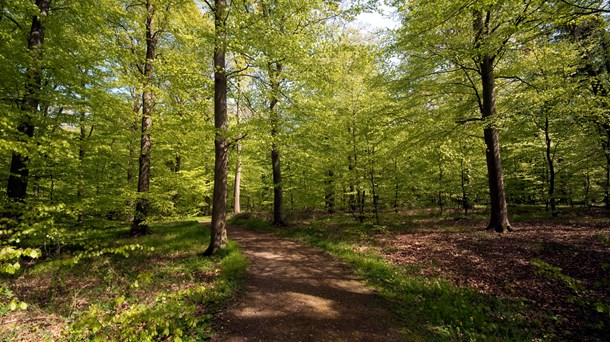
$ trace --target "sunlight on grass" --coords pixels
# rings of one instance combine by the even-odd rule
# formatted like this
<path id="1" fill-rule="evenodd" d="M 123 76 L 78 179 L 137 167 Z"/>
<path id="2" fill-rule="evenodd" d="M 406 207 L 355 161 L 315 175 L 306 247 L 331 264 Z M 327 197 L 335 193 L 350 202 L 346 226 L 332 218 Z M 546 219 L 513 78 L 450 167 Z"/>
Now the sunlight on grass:
<path id="1" fill-rule="evenodd" d="M 94 257 L 81 258 L 77 263 L 73 262 L 74 256 L 83 251 L 68 251 L 31 263 L 17 277 L 1 279 L 9 282 L 14 294 L 30 305 L 27 311 L 10 311 L 1 313 L 0 340 L 24 339 L 29 340 L 106 340 L 199 340 L 209 338 L 212 333 L 212 317 L 218 312 L 222 303 L 233 295 L 241 283 L 241 278 L 247 265 L 246 259 L 233 242 L 213 259 L 199 256 L 209 242 L 209 230 L 196 221 L 159 223 L 152 226 L 154 234 L 135 239 L 127 238 L 128 226 L 106 231 L 98 222 L 88 227 L 86 242 L 97 246 L 99 240 L 113 249 L 138 243 L 143 248 L 130 250 L 128 258 L 121 254 L 109 253 Z"/>
<path id="2" fill-rule="evenodd" d="M 302 240 L 327 251 L 350 264 L 360 277 L 365 279 L 385 298 L 390 302 L 403 323 L 404 329 L 412 340 L 428 341 L 433 340 L 505 340 L 520 341 L 532 339 L 536 326 L 536 322 L 526 322 L 523 313 L 527 309 L 523 303 L 517 300 L 501 299 L 463 288 L 457 287 L 442 279 L 414 275 L 413 269 L 391 264 L 380 256 L 374 248 L 363 248 L 371 227 L 352 223 L 322 222 L 314 222 L 309 225 L 275 230 L 277 234 L 285 237 Z M 260 227 L 261 223 L 256 221 L 252 226 L 248 220 L 241 222 L 249 226 Z"/>

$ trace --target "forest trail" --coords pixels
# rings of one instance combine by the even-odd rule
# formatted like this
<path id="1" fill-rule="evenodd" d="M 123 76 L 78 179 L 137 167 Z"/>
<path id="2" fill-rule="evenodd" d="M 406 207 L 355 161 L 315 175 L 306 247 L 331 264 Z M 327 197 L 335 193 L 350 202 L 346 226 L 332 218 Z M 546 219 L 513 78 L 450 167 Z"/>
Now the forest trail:
<path id="1" fill-rule="evenodd" d="M 229 226 L 228 230 L 230 238 L 240 244 L 244 253 L 250 262 L 245 282 L 245 289 L 238 298 L 219 318 L 220 331 L 213 341 L 364 341 L 402 341 L 406 339 L 399 331 L 399 324 L 391 312 L 385 308 L 376 294 L 355 277 L 350 269 L 325 252 L 265 233 L 256 232 L 237 226 Z"/>

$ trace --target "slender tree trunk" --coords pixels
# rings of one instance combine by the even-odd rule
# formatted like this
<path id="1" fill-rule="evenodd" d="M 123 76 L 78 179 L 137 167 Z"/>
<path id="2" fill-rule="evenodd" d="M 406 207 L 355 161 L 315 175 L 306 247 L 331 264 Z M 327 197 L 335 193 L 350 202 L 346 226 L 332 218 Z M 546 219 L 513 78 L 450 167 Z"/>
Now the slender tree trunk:
<path id="1" fill-rule="evenodd" d="M 498 131 L 493 126 L 493 122 L 490 122 L 484 130 L 484 135 L 486 147 L 486 155 L 491 209 L 488 230 L 493 229 L 497 232 L 503 233 L 508 231 L 512 231 L 508 218 L 508 214 L 503 177 L 503 173 L 500 150 L 501 151 Z M 484 52 L 479 58 L 482 81 L 482 91 L 483 95 L 481 108 L 482 118 L 492 121 L 496 114 L 496 99 L 495 86 L 494 63 L 495 58 Z M 489 34 L 488 30 L 489 16 L 484 19 L 481 11 L 475 13 L 475 18 L 476 44 L 481 45 L 483 37 Z"/>
<path id="2" fill-rule="evenodd" d="M 335 211 L 335 195 L 334 174 L 333 170 L 329 170 L 327 175 L 328 175 L 326 183 L 326 190 L 325 201 L 326 209 L 328 214 L 333 214 Z"/>
<path id="3" fill-rule="evenodd" d="M 468 171 L 465 165 L 465 161 L 462 157 L 461 164 L 461 179 L 462 201 L 462 207 L 464 211 L 464 215 L 467 216 L 470 205 L 468 191 L 468 185 L 470 181 L 468 175 Z"/>
<path id="4" fill-rule="evenodd" d="M 442 159 L 440 155 L 439 157 L 439 165 L 438 163 L 439 171 L 439 184 L 438 199 L 438 203 L 441 214 L 444 212 L 443 193 L 443 181 L 444 183 L 443 175 L 444 177 L 442 165 Z"/>
<path id="5" fill-rule="evenodd" d="M 283 200 L 282 179 L 280 159 L 280 153 L 278 145 L 276 141 L 277 138 L 280 120 L 276 107 L 279 101 L 280 81 L 282 69 L 282 65 L 278 62 L 269 64 L 269 72 L 271 83 L 271 99 L 269 107 L 270 113 L 272 145 L 271 154 L 272 167 L 274 200 L 273 203 L 273 224 L 277 226 L 285 225 L 283 218 Z"/>
<path id="6" fill-rule="evenodd" d="M 239 140 L 236 145 L 236 169 L 234 183 L 234 214 L 236 215 L 241 212 L 241 174 L 242 170 L 241 151 L 241 145 Z M 236 107 L 236 117 L 237 125 L 241 124 L 240 123 L 240 109 L 241 87 L 238 81 L 237 87 L 238 93 Z"/>
<path id="7" fill-rule="evenodd" d="M 558 215 L 556 206 L 555 191 L 555 175 L 554 160 L 552 152 L 552 141 L 550 136 L 549 127 L 549 121 L 548 116 L 545 115 L 545 124 L 544 129 L 545 133 L 546 153 L 546 157 L 548 165 L 549 179 L 548 197 L 551 209 L 552 216 L 555 217 Z"/>
<path id="8" fill-rule="evenodd" d="M 373 206 L 376 223 L 378 225 L 380 225 L 379 210 L 378 195 L 376 190 L 375 169 L 375 159 L 374 161 L 375 152 L 374 147 L 371 147 L 371 158 L 370 173 L 371 189 L 373 200 Z"/>
<path id="9" fill-rule="evenodd" d="M 399 177 L 398 167 L 397 158 L 394 158 L 394 180 L 395 184 L 394 193 L 394 201 L 393 206 L 396 214 L 397 212 L 398 214 L 399 202 L 399 192 L 400 188 Z"/>
<path id="10" fill-rule="evenodd" d="M 84 110 L 80 115 L 80 125 L 79 148 L 79 168 L 80 166 L 78 182 L 77 195 L 78 199 L 81 204 L 84 197 L 84 172 L 85 144 L 85 140 L 87 136 L 85 122 L 86 116 Z M 77 220 L 78 224 L 82 224 L 84 221 L 84 215 L 83 210 L 81 207 Z"/>
<path id="11" fill-rule="evenodd" d="M 357 219 L 356 215 L 356 211 L 357 207 L 360 202 L 360 196 L 359 191 L 356 190 L 357 184 L 357 176 L 355 175 L 355 171 L 357 164 L 358 159 L 357 157 L 356 134 L 355 130 L 355 126 L 352 122 L 352 127 L 348 127 L 348 132 L 350 135 L 351 140 L 350 142 L 352 149 L 352 154 L 348 155 L 348 169 L 351 180 L 349 187 L 349 208 L 353 216 Z M 356 192 L 358 192 L 358 200 L 356 197 Z M 355 113 L 352 114 L 355 115 Z"/>
<path id="12" fill-rule="evenodd" d="M 610 125 L 601 125 L 600 129 L 605 135 L 604 139 L 602 139 L 602 147 L 604 154 L 606 163 L 605 168 L 606 174 L 605 172 L 604 191 L 604 205 L 606 210 L 610 213 Z"/>
<path id="13" fill-rule="evenodd" d="M 146 3 L 147 16 L 146 23 L 146 60 L 144 69 L 144 73 L 142 113 L 141 136 L 139 167 L 138 192 L 141 196 L 137 201 L 135 216 L 132 222 L 131 231 L 131 235 L 136 236 L 150 233 L 150 229 L 146 223 L 146 221 L 150 207 L 149 201 L 146 197 L 150 187 L 150 173 L 152 142 L 151 134 L 152 122 L 152 114 L 155 103 L 153 88 L 153 66 L 156 56 L 156 49 L 157 39 L 155 29 L 155 9 L 153 4 L 148 0 Z"/>
<path id="14" fill-rule="evenodd" d="M 224 24 L 227 15 L 226 10 L 226 0 L 215 0 L 214 10 L 215 22 L 215 30 L 214 69 L 215 90 L 214 101 L 214 121 L 216 130 L 215 137 L 215 161 L 211 229 L 211 234 L 209 246 L 204 253 L 205 256 L 209 256 L 226 247 L 227 242 L 226 217 L 227 180 L 228 170 L 228 148 L 229 146 L 227 138 L 227 85 L 226 62 L 226 28 Z"/>
<path id="15" fill-rule="evenodd" d="M 236 161 L 236 170 L 234 182 L 234 214 L 238 214 L 241 213 L 241 174 L 242 170 L 241 159 L 241 145 L 237 142 L 236 152 L 237 150 Z"/>
<path id="16" fill-rule="evenodd" d="M 32 58 L 32 65 L 27 69 L 25 89 L 25 94 L 21 104 L 21 109 L 24 113 L 24 117 L 18 126 L 18 131 L 27 138 L 20 138 L 20 142 L 25 142 L 34 135 L 34 119 L 38 110 L 42 88 L 42 71 L 40 63 L 43 57 L 44 35 L 44 19 L 49 13 L 51 0 L 37 0 L 38 13 L 32 17 L 30 32 L 28 36 L 28 49 Z M 7 184 L 7 196 L 12 202 L 19 203 L 25 202 L 29 175 L 29 157 L 16 151 L 12 154 L 9 177 Z"/>
<path id="17" fill-rule="evenodd" d="M 606 151 L 606 165 L 605 169 L 606 171 L 604 189 L 605 196 L 604 197 L 604 203 L 606 210 L 610 211 L 610 151 Z"/>
<path id="18" fill-rule="evenodd" d="M 365 206 L 366 190 L 361 190 L 363 191 L 358 190 L 358 197 L 359 209 L 358 222 L 363 223 L 365 219 Z"/>
<path id="19" fill-rule="evenodd" d="M 589 198 L 590 188 L 590 176 L 588 172 L 585 174 L 584 185 L 584 193 L 583 206 L 589 207 L 589 202 L 590 202 Z"/>

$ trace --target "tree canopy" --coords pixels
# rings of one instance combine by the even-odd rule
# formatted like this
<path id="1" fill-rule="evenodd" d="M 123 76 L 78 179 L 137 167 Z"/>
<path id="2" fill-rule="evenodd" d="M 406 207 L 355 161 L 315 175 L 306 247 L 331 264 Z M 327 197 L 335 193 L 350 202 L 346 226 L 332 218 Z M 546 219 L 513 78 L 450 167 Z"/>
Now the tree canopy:
<path id="1" fill-rule="evenodd" d="M 292 211 L 313 210 L 346 213 L 358 221 L 382 222 L 384 212 L 414 207 L 469 209 L 477 206 L 490 208 L 490 228 L 505 232 L 510 229 L 508 206 L 518 204 L 545 204 L 553 215 L 559 215 L 561 205 L 610 205 L 610 124 L 608 112 L 609 37 L 607 20 L 608 4 L 602 1 L 392 1 L 397 28 L 363 33 L 350 24 L 357 14 L 380 5 L 374 2 L 304 1 L 229 1 L 218 3 L 183 0 L 151 0 L 143 3 L 121 0 L 81 2 L 62 0 L 2 2 L 0 16 L 0 118 L 3 197 L 5 225 L 16 235 L 26 222 L 39 222 L 43 231 L 60 222 L 81 222 L 87 217 L 108 217 L 133 221 L 135 235 L 141 225 L 172 215 L 209 215 L 222 198 L 229 198 L 226 207 L 265 214 L 278 225 L 289 221 Z M 226 172 L 225 183 L 239 175 L 239 181 L 215 195 L 218 172 Z M 226 123 L 218 123 L 217 102 L 221 92 L 226 98 Z M 221 136 L 225 162 L 215 166 L 213 145 Z M 227 78 L 225 88 L 213 86 L 220 76 Z M 225 62 L 214 59 L 222 49 Z"/>

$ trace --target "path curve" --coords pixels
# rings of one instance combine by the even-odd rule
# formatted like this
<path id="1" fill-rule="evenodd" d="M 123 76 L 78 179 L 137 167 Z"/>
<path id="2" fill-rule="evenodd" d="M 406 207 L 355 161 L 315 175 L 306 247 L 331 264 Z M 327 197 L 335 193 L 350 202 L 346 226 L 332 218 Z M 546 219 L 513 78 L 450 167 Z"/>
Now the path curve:
<path id="1" fill-rule="evenodd" d="M 385 308 L 377 295 L 356 278 L 348 267 L 321 250 L 303 246 L 291 241 L 270 234 L 251 231 L 239 226 L 229 226 L 229 237 L 240 244 L 244 253 L 250 262 L 245 281 L 245 290 L 231 306 L 219 318 L 220 333 L 212 340 L 226 342 L 249 341 L 309 341 L 405 341 L 399 330 L 400 325 L 389 310 Z"/>

